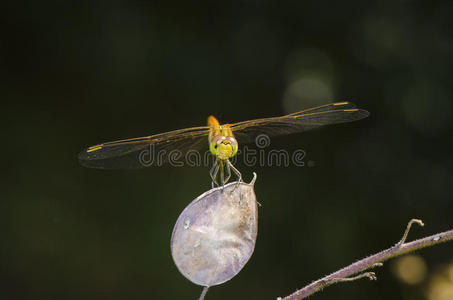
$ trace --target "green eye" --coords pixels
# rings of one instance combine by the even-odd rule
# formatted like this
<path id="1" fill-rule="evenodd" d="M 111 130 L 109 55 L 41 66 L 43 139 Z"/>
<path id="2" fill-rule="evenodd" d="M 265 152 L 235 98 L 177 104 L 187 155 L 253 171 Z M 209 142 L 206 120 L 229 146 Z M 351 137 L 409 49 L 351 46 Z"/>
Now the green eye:
<path id="1" fill-rule="evenodd" d="M 236 155 L 236 154 L 238 150 L 238 145 L 232 145 L 232 149 L 233 151 L 232 156 Z"/>
<path id="2" fill-rule="evenodd" d="M 211 142 L 210 145 L 210 150 L 213 155 L 216 155 L 216 149 L 217 143 L 215 142 Z"/>

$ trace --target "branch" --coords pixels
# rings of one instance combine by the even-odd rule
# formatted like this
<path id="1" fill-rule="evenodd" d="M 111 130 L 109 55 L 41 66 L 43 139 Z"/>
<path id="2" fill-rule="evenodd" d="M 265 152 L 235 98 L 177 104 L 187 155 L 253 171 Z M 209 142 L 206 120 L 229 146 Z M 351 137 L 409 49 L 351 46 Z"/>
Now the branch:
<path id="1" fill-rule="evenodd" d="M 453 240 L 453 229 L 445 232 L 439 233 L 420 239 L 406 243 L 406 239 L 412 225 L 415 223 L 421 226 L 424 226 L 423 221 L 416 219 L 412 219 L 408 224 L 401 240 L 391 248 L 385 250 L 356 262 L 308 285 L 288 296 L 283 298 L 279 297 L 276 300 L 299 300 L 307 297 L 321 290 L 326 287 L 339 282 L 351 281 L 366 277 L 372 280 L 376 280 L 375 272 L 368 272 L 362 273 L 354 277 L 349 277 L 353 275 L 375 267 L 382 266 L 382 262 L 394 257 L 437 244 L 448 241 Z"/>

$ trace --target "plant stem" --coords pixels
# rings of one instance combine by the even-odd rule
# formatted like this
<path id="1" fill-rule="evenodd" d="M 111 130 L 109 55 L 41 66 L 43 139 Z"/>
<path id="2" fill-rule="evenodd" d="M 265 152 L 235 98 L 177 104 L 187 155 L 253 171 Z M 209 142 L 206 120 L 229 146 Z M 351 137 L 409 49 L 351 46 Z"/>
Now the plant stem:
<path id="1" fill-rule="evenodd" d="M 405 243 L 408 234 L 412 224 L 416 223 L 421 226 L 423 226 L 422 220 L 412 219 L 408 224 L 405 232 L 402 238 L 397 244 L 390 248 L 356 262 L 329 275 L 317 280 L 288 296 L 283 298 L 276 298 L 279 300 L 297 300 L 305 298 L 321 290 L 326 287 L 338 282 L 350 281 L 361 278 L 367 277 L 372 280 L 376 279 L 374 272 L 370 272 L 364 273 L 355 277 L 349 277 L 355 274 L 359 273 L 371 268 L 382 265 L 382 262 L 394 257 L 402 255 L 420 249 L 448 241 L 453 240 L 453 229 L 451 230 L 439 233 L 423 238 L 415 240 L 411 242 Z"/>
<path id="2" fill-rule="evenodd" d="M 199 298 L 199 300 L 204 300 L 205 297 L 208 291 L 209 287 L 207 286 L 205 286 L 205 288 L 204 286 L 201 294 Z"/>

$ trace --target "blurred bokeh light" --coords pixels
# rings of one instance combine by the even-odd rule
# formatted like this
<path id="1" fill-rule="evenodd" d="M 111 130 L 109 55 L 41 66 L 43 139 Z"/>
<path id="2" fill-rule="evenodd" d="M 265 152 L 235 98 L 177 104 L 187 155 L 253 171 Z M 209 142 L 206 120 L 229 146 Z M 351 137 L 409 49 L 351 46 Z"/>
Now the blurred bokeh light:
<path id="1" fill-rule="evenodd" d="M 453 264 L 451 263 L 440 268 L 431 275 L 428 286 L 426 290 L 427 300 L 448 300 L 453 299 Z"/>
<path id="2" fill-rule="evenodd" d="M 395 276 L 404 283 L 409 284 L 416 284 L 420 283 L 424 280 L 426 276 L 427 270 L 426 264 L 422 257 L 415 255 L 407 255 L 402 257 L 395 260 L 392 265 Z"/>

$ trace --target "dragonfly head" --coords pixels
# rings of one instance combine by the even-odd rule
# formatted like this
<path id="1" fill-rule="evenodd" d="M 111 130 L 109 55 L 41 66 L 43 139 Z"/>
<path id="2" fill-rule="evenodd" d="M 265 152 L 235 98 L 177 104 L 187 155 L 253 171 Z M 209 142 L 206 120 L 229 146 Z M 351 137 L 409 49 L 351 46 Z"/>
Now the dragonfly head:
<path id="1" fill-rule="evenodd" d="M 210 149 L 211 153 L 219 159 L 224 160 L 228 159 L 232 157 L 237 153 L 238 149 L 238 145 L 237 141 L 234 137 L 230 136 L 229 136 L 218 135 L 214 137 L 210 143 Z"/>

